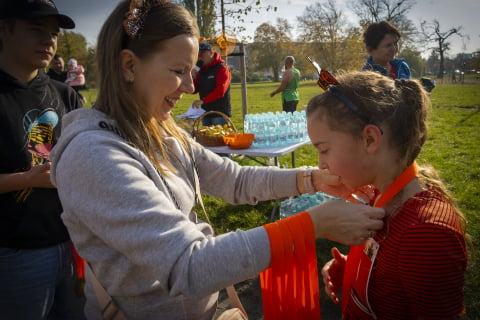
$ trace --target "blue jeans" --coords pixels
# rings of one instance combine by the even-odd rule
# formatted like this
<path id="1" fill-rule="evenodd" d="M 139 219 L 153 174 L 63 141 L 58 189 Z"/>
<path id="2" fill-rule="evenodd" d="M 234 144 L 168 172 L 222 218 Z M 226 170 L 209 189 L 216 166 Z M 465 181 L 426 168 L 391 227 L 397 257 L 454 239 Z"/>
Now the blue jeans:
<path id="1" fill-rule="evenodd" d="M 208 116 L 202 119 L 202 125 L 205 126 L 217 125 L 218 124 L 222 125 L 226 124 L 226 120 L 222 117 L 220 116 L 216 116 L 208 117 Z"/>
<path id="2" fill-rule="evenodd" d="M 75 291 L 78 281 L 72 243 L 70 241 L 51 247 L 36 249 L 22 249 L 0 248 L 0 319 L 31 320 L 57 319 L 61 320 L 86 319 L 83 312 L 85 298 L 78 295 Z"/>

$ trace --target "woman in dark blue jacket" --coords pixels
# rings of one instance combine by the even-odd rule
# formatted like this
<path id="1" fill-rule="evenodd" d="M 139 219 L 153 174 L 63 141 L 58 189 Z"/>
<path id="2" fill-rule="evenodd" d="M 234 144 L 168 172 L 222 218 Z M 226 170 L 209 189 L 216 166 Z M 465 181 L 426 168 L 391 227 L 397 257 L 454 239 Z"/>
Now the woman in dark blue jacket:
<path id="1" fill-rule="evenodd" d="M 394 25 L 387 21 L 383 21 L 370 24 L 363 34 L 364 40 L 369 57 L 367 59 L 366 64 L 362 67 L 362 71 L 369 70 L 376 71 L 386 76 L 389 76 L 394 79 L 410 79 L 411 75 L 410 68 L 404 59 L 395 58 L 398 52 L 398 42 L 401 36 L 400 31 Z"/>

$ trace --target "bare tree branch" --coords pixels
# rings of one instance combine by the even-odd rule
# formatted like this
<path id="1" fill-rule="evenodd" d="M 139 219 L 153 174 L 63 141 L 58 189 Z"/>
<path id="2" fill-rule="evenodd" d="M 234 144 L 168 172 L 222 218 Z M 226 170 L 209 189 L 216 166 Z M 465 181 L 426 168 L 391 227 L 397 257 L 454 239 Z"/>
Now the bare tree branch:
<path id="1" fill-rule="evenodd" d="M 444 65 L 445 55 L 450 49 L 450 42 L 446 41 L 453 35 L 457 35 L 461 37 L 465 37 L 459 32 L 462 28 L 461 26 L 454 28 L 452 28 L 446 31 L 441 31 L 440 23 L 435 19 L 431 22 L 423 21 L 421 24 L 421 32 L 423 36 L 423 41 L 427 44 L 434 43 L 435 45 L 430 48 L 435 52 L 439 54 L 440 62 L 439 71 L 437 75 L 438 78 L 443 78 L 444 70 Z"/>

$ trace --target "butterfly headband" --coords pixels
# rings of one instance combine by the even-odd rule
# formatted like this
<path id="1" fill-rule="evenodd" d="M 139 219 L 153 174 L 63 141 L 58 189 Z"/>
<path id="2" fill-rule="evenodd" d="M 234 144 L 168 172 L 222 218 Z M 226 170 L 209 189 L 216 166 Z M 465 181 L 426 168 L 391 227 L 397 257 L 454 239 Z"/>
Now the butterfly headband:
<path id="1" fill-rule="evenodd" d="M 313 66 L 316 70 L 319 76 L 317 83 L 323 90 L 325 90 L 340 100 L 353 112 L 367 123 L 371 122 L 361 111 L 359 107 L 348 98 L 337 86 L 339 83 L 333 75 L 326 70 L 322 69 L 318 64 L 318 63 L 311 59 L 311 56 L 306 58 L 311 62 Z"/>
<path id="2" fill-rule="evenodd" d="M 142 36 L 140 32 L 144 25 L 145 20 L 149 13 L 152 8 L 169 2 L 171 2 L 167 0 L 131 0 L 130 5 L 129 11 L 125 14 L 125 18 L 123 24 L 125 31 L 129 37 L 133 39 Z"/>

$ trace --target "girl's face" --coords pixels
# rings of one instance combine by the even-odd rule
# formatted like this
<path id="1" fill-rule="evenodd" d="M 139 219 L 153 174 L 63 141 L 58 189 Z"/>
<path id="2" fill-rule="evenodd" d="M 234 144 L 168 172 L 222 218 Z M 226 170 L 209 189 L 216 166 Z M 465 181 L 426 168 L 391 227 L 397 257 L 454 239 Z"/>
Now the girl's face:
<path id="1" fill-rule="evenodd" d="M 314 114 L 308 118 L 308 133 L 311 141 L 318 153 L 319 168 L 327 170 L 332 174 L 339 176 L 342 183 L 348 188 L 355 189 L 370 183 L 369 172 L 369 156 L 365 149 L 362 137 L 354 137 L 349 133 L 341 131 L 332 131 L 326 121 L 325 116 L 318 118 L 318 114 Z"/>
<path id="2" fill-rule="evenodd" d="M 398 50 L 398 45 L 399 37 L 394 34 L 386 34 L 379 44 L 377 48 L 370 50 L 369 54 L 370 54 L 374 62 L 381 65 L 386 65 L 390 61 L 394 59 L 397 54 Z"/>
<path id="3" fill-rule="evenodd" d="M 143 59 L 136 58 L 133 70 L 134 77 L 133 82 L 135 96 L 141 104 L 146 106 L 151 115 L 159 121 L 168 119 L 171 115 L 171 112 L 184 93 L 194 93 L 194 88 L 191 71 L 197 60 L 198 48 L 198 39 L 187 35 L 179 35 L 164 42 L 161 50 L 158 51 Z"/>

